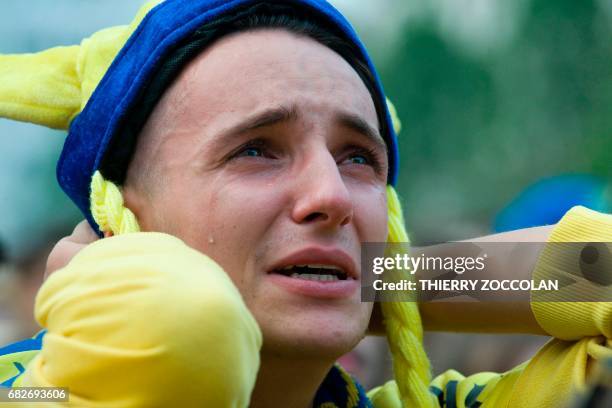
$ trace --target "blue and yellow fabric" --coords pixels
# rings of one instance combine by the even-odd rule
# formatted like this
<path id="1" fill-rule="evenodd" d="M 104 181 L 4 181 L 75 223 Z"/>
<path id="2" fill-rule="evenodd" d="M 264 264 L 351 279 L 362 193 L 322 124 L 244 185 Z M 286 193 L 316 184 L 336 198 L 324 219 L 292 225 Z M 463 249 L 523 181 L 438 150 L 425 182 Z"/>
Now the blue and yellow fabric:
<path id="1" fill-rule="evenodd" d="M 24 372 L 27 365 L 39 352 L 42 346 L 42 340 L 46 331 L 43 330 L 31 338 L 20 341 L 0 348 L 0 386 L 7 387 L 12 387 L 19 376 Z"/>
<path id="2" fill-rule="evenodd" d="M 372 408 L 371 403 L 361 385 L 339 365 L 335 365 L 326 376 L 314 399 L 314 407 L 321 408 L 338 408 L 342 407 L 357 408 Z M 17 380 L 21 378 L 26 366 L 40 351 L 46 331 L 42 330 L 34 337 L 13 343 L 4 347 L 0 348 L 0 387 L 13 387 L 19 385 Z"/>

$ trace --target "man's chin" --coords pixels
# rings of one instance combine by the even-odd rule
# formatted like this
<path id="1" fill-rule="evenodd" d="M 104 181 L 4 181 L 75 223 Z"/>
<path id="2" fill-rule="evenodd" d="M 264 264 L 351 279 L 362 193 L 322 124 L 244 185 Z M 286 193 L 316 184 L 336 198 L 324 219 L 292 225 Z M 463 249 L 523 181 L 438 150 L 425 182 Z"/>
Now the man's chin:
<path id="1" fill-rule="evenodd" d="M 264 343 L 262 349 L 262 356 L 268 355 L 273 356 L 277 356 L 289 359 L 295 358 L 299 359 L 303 358 L 335 361 L 343 355 L 351 351 L 358 343 L 362 336 L 351 338 L 341 338 L 338 336 L 326 336 L 314 337 L 310 335 L 298 336 L 287 338 L 288 337 L 267 336 L 264 332 Z"/>
<path id="2" fill-rule="evenodd" d="M 334 319 L 334 315 L 323 318 L 316 316 L 309 316 L 305 319 L 297 319 L 280 324 L 260 324 L 264 339 L 262 353 L 270 353 L 278 355 L 327 359 L 334 360 L 353 349 L 365 335 L 367 324 L 358 318 L 353 320 L 346 317 L 342 319 Z"/>

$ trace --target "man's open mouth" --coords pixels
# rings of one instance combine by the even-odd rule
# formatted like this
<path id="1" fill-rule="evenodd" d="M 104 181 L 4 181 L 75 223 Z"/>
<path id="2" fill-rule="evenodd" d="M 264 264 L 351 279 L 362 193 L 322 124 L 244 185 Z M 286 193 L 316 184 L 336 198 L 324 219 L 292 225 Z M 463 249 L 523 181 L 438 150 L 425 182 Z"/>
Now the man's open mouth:
<path id="1" fill-rule="evenodd" d="M 341 269 L 337 267 L 329 265 L 292 265 L 284 267 L 280 269 L 276 269 L 272 272 L 293 278 L 315 281 L 330 281 L 347 280 L 347 274 Z"/>

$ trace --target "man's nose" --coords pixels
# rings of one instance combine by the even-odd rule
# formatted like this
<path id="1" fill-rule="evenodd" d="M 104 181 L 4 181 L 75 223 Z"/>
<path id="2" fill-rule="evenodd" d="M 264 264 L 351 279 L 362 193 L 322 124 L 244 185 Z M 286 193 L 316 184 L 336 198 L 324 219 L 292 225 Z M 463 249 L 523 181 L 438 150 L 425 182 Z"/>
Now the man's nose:
<path id="1" fill-rule="evenodd" d="M 292 213 L 292 217 L 296 223 L 315 223 L 321 226 L 330 228 L 347 225 L 352 221 L 354 209 L 352 199 L 334 157 L 326 150 L 313 156 L 299 173 L 295 184 L 296 188 L 295 192 L 296 198 Z"/>

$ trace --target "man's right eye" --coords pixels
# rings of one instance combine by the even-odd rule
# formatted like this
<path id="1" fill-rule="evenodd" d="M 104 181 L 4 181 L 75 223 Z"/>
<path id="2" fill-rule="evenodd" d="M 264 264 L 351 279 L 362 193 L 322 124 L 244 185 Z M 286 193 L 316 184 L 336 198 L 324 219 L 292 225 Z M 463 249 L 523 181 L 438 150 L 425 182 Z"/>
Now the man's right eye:
<path id="1" fill-rule="evenodd" d="M 271 158 L 273 157 L 267 144 L 264 140 L 258 139 L 248 142 L 236 148 L 233 152 L 229 154 L 229 160 L 240 158 L 252 157 L 253 158 L 258 158 L 262 157 Z"/>

